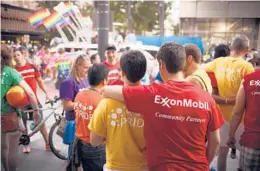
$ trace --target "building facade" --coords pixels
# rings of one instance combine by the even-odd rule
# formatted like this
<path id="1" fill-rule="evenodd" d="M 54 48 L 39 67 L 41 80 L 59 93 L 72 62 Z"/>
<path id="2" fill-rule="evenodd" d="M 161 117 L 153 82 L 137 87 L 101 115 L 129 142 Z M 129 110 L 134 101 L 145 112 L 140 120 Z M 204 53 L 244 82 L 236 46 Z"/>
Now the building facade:
<path id="1" fill-rule="evenodd" d="M 205 49 L 207 49 L 214 44 L 216 45 L 222 43 L 230 43 L 233 37 L 240 34 L 246 35 L 250 40 L 250 48 L 257 48 L 260 52 L 260 0 L 256 1 L 244 0 L 237 1 L 233 0 L 192 0 L 180 0 L 180 35 L 187 36 L 201 36 L 204 43 Z"/>
<path id="2" fill-rule="evenodd" d="M 18 42 L 28 41 L 28 39 L 31 41 L 36 41 L 40 42 L 43 38 L 44 30 L 42 29 L 36 29 L 30 25 L 30 24 L 27 20 L 28 16 L 34 11 L 31 9 L 25 8 L 18 6 L 14 6 L 14 4 L 4 4 L 2 1 L 1 6 L 1 37 L 2 43 L 8 43 L 5 41 L 11 41 L 15 42 L 20 41 Z"/>

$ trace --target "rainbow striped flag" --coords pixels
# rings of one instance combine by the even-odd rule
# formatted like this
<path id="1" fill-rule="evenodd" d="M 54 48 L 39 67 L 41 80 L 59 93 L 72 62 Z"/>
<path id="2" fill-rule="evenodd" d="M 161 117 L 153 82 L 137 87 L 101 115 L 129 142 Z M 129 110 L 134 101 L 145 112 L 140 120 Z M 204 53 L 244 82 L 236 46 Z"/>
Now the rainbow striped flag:
<path id="1" fill-rule="evenodd" d="M 53 27 L 56 27 L 54 26 L 63 20 L 62 14 L 61 16 L 57 11 L 53 11 L 48 17 L 44 19 L 43 24 L 46 28 L 48 30 L 49 30 Z"/>
<path id="2" fill-rule="evenodd" d="M 62 19 L 59 23 L 60 25 L 61 30 L 62 29 L 71 24 L 72 24 L 72 21 L 68 18 L 64 18 L 66 19 Z M 55 31 L 58 29 L 55 27 L 53 27 L 48 30 L 50 31 Z"/>
<path id="3" fill-rule="evenodd" d="M 39 27 L 43 24 L 43 20 L 51 14 L 49 10 L 46 8 L 36 11 L 30 15 L 27 19 L 30 24 L 35 27 Z"/>

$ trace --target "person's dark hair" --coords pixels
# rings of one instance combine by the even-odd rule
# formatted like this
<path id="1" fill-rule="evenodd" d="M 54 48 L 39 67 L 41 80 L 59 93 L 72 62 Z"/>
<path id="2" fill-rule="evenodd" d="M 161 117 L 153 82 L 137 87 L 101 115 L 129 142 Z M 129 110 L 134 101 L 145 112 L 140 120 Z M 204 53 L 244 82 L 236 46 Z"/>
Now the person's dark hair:
<path id="1" fill-rule="evenodd" d="M 14 67 L 13 66 L 12 55 L 12 51 L 9 47 L 8 49 L 8 46 L 2 44 L 1 47 L 1 70 L 6 66 Z"/>
<path id="2" fill-rule="evenodd" d="M 143 53 L 137 50 L 131 50 L 126 52 L 121 56 L 120 61 L 120 66 L 123 73 L 125 73 L 125 74 L 127 78 L 130 82 L 135 83 L 143 78 L 146 72 L 147 62 L 145 57 Z"/>
<path id="3" fill-rule="evenodd" d="M 162 45 L 157 54 L 157 60 L 160 61 L 164 62 L 166 66 L 166 68 L 169 73 L 173 73 L 173 74 L 183 70 L 186 62 L 186 55 L 184 47 L 182 45 L 175 43 L 164 43 L 166 44 Z"/>
<path id="4" fill-rule="evenodd" d="M 220 44 L 215 48 L 214 59 L 221 57 L 226 57 L 230 55 L 230 50 L 228 45 L 222 44 Z"/>
<path id="5" fill-rule="evenodd" d="M 92 65 L 96 59 L 96 58 L 98 54 L 92 54 L 90 58 Z"/>
<path id="6" fill-rule="evenodd" d="M 236 52 L 241 52 L 245 50 L 246 49 L 248 49 L 249 45 L 249 40 L 246 36 L 242 35 L 238 36 L 236 36 L 233 40 L 231 44 L 232 51 L 233 50 Z"/>
<path id="7" fill-rule="evenodd" d="M 25 46 L 21 46 L 19 47 L 14 49 L 14 52 L 19 51 L 22 53 L 20 54 L 25 54 L 23 53 L 28 52 L 28 50 Z"/>
<path id="8" fill-rule="evenodd" d="M 109 72 L 109 69 L 103 64 L 94 64 L 89 68 L 88 73 L 88 79 L 90 86 L 97 86 L 104 80 L 106 80 Z"/>
<path id="9" fill-rule="evenodd" d="M 202 56 L 201 52 L 198 46 L 194 44 L 185 44 L 184 46 L 186 54 L 186 58 L 187 57 L 191 55 L 196 63 L 201 63 L 202 57 Z"/>

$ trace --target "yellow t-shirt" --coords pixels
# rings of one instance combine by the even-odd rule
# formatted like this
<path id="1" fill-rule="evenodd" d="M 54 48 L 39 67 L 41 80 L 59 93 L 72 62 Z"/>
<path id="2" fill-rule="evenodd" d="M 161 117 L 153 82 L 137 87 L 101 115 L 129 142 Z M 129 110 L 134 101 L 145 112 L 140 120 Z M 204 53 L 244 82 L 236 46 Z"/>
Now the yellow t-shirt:
<path id="1" fill-rule="evenodd" d="M 204 88 L 202 89 L 210 93 L 211 95 L 212 91 L 211 81 L 208 75 L 204 69 L 199 69 L 192 74 L 193 75 L 187 76 L 190 77 L 197 80 L 201 85 Z"/>
<path id="2" fill-rule="evenodd" d="M 239 88 L 244 76 L 250 73 L 254 72 L 254 67 L 248 62 L 247 62 L 241 58 L 225 57 L 221 57 L 209 63 L 204 66 L 206 72 L 214 72 L 217 82 L 219 95 L 222 97 L 227 98 L 232 98 L 236 97 Z M 233 105 L 221 104 L 220 107 L 222 113 L 226 121 L 230 121 L 232 118 L 232 110 L 234 106 Z"/>
<path id="3" fill-rule="evenodd" d="M 112 99 L 105 98 L 100 102 L 98 106 L 95 110 L 91 120 L 88 127 L 89 127 L 90 131 L 98 135 L 106 138 L 106 167 L 110 169 L 129 171 L 136 171 L 148 168 L 147 167 L 146 148 L 144 134 L 143 129 L 144 125 L 144 121 L 142 115 L 128 111 L 123 103 Z"/>

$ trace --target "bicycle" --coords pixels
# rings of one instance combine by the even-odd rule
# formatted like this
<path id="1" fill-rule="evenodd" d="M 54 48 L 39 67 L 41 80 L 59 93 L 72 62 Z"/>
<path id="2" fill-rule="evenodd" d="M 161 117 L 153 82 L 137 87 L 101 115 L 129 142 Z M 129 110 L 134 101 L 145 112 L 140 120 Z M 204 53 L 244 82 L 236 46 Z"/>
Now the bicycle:
<path id="1" fill-rule="evenodd" d="M 53 98 L 55 99 L 44 104 L 50 104 L 51 106 L 52 107 L 43 108 L 39 109 L 43 111 L 48 110 L 52 110 L 52 112 L 40 121 L 41 122 L 37 124 L 28 135 L 25 134 L 21 135 L 19 142 L 19 145 L 29 145 L 30 143 L 30 138 L 39 131 L 42 125 L 52 116 L 54 116 L 55 121 L 51 127 L 49 133 L 49 143 L 52 153 L 57 157 L 62 160 L 67 160 L 68 158 L 68 151 L 64 152 L 61 150 L 59 150 L 55 144 L 57 141 L 56 142 L 54 137 L 55 133 L 55 129 L 58 128 L 61 120 L 64 115 L 64 109 L 62 113 L 56 111 L 62 105 L 54 106 L 59 100 L 58 96 Z M 24 110 L 25 113 L 33 112 L 33 110 Z M 66 146 L 65 149 L 68 150 L 68 145 L 66 145 L 62 143 L 62 144 Z M 62 140 L 64 138 L 60 136 L 59 136 Z"/>

